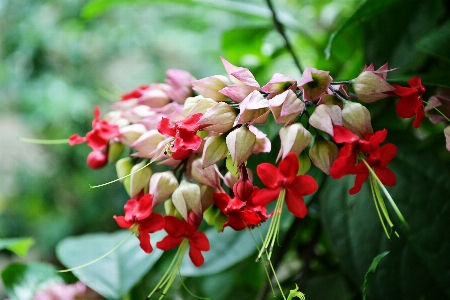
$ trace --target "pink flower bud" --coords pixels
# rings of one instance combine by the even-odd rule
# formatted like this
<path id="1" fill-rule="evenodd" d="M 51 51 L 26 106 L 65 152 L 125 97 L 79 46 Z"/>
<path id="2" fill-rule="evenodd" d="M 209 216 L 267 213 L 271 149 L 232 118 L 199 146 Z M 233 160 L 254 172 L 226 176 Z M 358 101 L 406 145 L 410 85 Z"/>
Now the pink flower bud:
<path id="1" fill-rule="evenodd" d="M 252 124 L 264 124 L 267 120 L 269 112 L 269 102 L 259 91 L 254 91 L 248 95 L 239 105 L 240 109 L 240 114 L 238 119 L 237 124 L 245 124 L 243 123 Z"/>
<path id="2" fill-rule="evenodd" d="M 347 102 L 344 106 L 342 113 L 343 125 L 361 138 L 362 138 L 368 133 L 373 133 L 371 124 L 371 120 L 370 113 L 367 108 L 362 105 L 358 103 L 352 102 Z"/>
<path id="3" fill-rule="evenodd" d="M 101 168 L 107 164 L 108 162 L 108 156 L 103 151 L 95 150 L 91 152 L 90 152 L 87 158 L 87 165 L 92 169 L 97 169 Z"/>
<path id="4" fill-rule="evenodd" d="M 269 100 L 269 106 L 271 110 L 277 124 L 288 124 L 294 120 L 300 113 L 301 111 L 305 109 L 305 104 L 299 99 L 298 99 L 296 94 L 292 90 L 288 90 L 276 96 Z"/>
<path id="5" fill-rule="evenodd" d="M 203 130 L 216 132 L 223 133 L 229 131 L 233 126 L 237 113 L 236 109 L 227 104 L 223 102 L 219 102 L 209 109 L 205 113 L 200 119 L 197 123 L 202 127 L 204 127 Z"/>
<path id="6" fill-rule="evenodd" d="M 211 136 L 206 139 L 205 144 L 203 148 L 202 161 L 203 162 L 202 167 L 205 168 L 210 166 L 227 157 L 229 151 L 228 150 L 225 137 L 221 136 Z"/>
<path id="7" fill-rule="evenodd" d="M 191 175 L 192 177 L 197 183 L 207 185 L 216 188 L 220 186 L 218 172 L 216 172 L 216 168 L 212 165 L 211 165 L 207 167 L 206 168 L 202 167 L 202 160 L 203 159 L 199 158 L 192 162 L 191 171 Z"/>
<path id="8" fill-rule="evenodd" d="M 155 206 L 169 198 L 178 186 L 178 182 L 173 173 L 169 171 L 164 172 L 160 172 L 153 174 L 150 180 L 149 189 L 149 193 L 153 195 L 153 206 Z"/>
<path id="9" fill-rule="evenodd" d="M 315 140 L 309 152 L 309 156 L 314 165 L 328 175 L 330 174 L 330 169 L 333 163 L 338 157 L 338 149 L 336 145 L 332 142 L 325 139 L 321 135 L 316 135 Z"/>
<path id="10" fill-rule="evenodd" d="M 157 153 L 158 155 L 158 150 L 161 149 L 162 145 L 161 143 L 164 143 L 165 139 L 165 136 L 159 133 L 157 129 L 153 129 L 146 132 L 139 137 L 131 146 L 133 148 L 139 152 L 131 154 L 131 155 L 144 158 L 154 158 Z"/>
<path id="11" fill-rule="evenodd" d="M 270 99 L 277 95 L 282 93 L 289 89 L 293 89 L 294 93 L 295 92 L 296 86 L 296 80 L 292 78 L 279 73 L 275 73 L 269 82 L 261 88 L 261 92 L 262 91 L 269 94 L 268 99 Z"/>
<path id="12" fill-rule="evenodd" d="M 281 156 L 283 159 L 291 152 L 296 154 L 297 156 L 308 146 L 312 139 L 311 133 L 307 130 L 304 127 L 301 123 L 295 123 L 282 128 L 281 128 L 279 132 L 281 143 L 281 147 L 280 152 L 277 159 Z"/>
<path id="13" fill-rule="evenodd" d="M 214 106 L 214 105 L 218 103 L 212 99 L 208 98 L 204 98 L 203 96 L 198 96 L 194 97 L 191 97 L 187 99 L 186 100 L 183 113 L 186 118 L 187 118 L 197 113 L 204 113 Z"/>
<path id="14" fill-rule="evenodd" d="M 192 82 L 193 88 L 205 97 L 213 98 L 216 101 L 224 101 L 228 97 L 218 92 L 218 91 L 224 88 L 228 85 L 229 81 L 225 76 L 219 75 L 215 75 Z"/>
<path id="15" fill-rule="evenodd" d="M 298 87 L 303 90 L 303 100 L 318 100 L 322 94 L 326 93 L 332 80 L 332 76 L 329 76 L 329 71 L 323 71 L 315 69 L 316 68 L 307 67 L 304 71 L 300 80 L 298 84 Z"/>
<path id="16" fill-rule="evenodd" d="M 255 134 L 256 139 L 252 150 L 253 154 L 256 154 L 264 152 L 265 153 L 269 153 L 271 150 L 271 143 L 266 134 L 255 127 L 255 126 L 251 125 L 248 127 L 251 132 Z"/>
<path id="17" fill-rule="evenodd" d="M 358 98 L 362 101 L 368 103 L 376 101 L 385 98 L 389 96 L 390 92 L 395 91 L 395 88 L 385 81 L 386 80 L 376 74 L 372 71 L 363 71 L 353 82 L 353 88 Z"/>
<path id="18" fill-rule="evenodd" d="M 152 175 L 152 169 L 148 166 L 144 167 L 147 163 L 146 161 L 142 161 L 132 167 L 131 171 L 130 180 L 130 197 L 132 198 L 139 194 L 142 190 L 147 195 L 149 187 L 149 182 Z"/>
<path id="19" fill-rule="evenodd" d="M 342 114 L 341 109 L 338 105 L 333 105 L 329 106 L 323 104 L 316 107 L 314 111 L 309 120 L 310 125 L 327 133 L 333 136 L 334 133 L 333 129 L 333 125 L 342 125 Z"/>
<path id="20" fill-rule="evenodd" d="M 133 124 L 121 128 L 119 129 L 120 133 L 120 137 L 119 138 L 122 143 L 127 146 L 131 147 L 132 144 L 143 134 L 147 131 L 147 130 L 144 125 L 140 124 Z"/>
<path id="21" fill-rule="evenodd" d="M 252 153 L 254 144 L 256 140 L 255 134 L 250 131 L 246 126 L 242 126 L 232 131 L 232 132 L 227 135 L 226 139 L 226 143 L 230 153 L 232 160 L 233 164 L 238 166 L 245 162 L 249 158 Z"/>

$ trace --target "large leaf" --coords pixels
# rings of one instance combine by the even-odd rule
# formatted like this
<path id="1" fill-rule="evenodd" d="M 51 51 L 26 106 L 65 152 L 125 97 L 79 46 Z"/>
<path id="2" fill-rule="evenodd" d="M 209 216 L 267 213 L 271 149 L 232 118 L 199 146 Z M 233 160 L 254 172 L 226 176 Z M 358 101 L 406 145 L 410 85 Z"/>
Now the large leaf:
<path id="1" fill-rule="evenodd" d="M 8 297 L 13 300 L 31 300 L 36 292 L 41 289 L 43 289 L 55 283 L 63 283 L 63 279 L 57 275 L 55 268 L 51 265 L 40 263 L 30 263 L 26 264 L 18 263 L 13 263 L 3 270 L 2 274 L 2 278 Z"/>
<path id="2" fill-rule="evenodd" d="M 83 282 L 91 288 L 99 293 L 107 299 L 119 299 L 126 295 L 131 288 L 144 276 L 162 255 L 162 251 L 155 248 L 151 254 L 147 254 L 140 248 L 138 239 L 131 235 L 120 247 L 106 257 L 99 261 L 88 266 L 73 271 L 74 274 Z M 69 268 L 77 267 L 94 260 L 105 254 L 116 246 L 125 238 L 130 234 L 129 231 L 123 230 L 113 233 L 102 233 L 88 234 L 76 237 L 70 237 L 63 240 L 57 245 L 57 255 L 61 262 Z M 160 231 L 151 235 L 152 246 L 157 241 L 161 240 L 164 235 L 164 231 Z"/>
<path id="3" fill-rule="evenodd" d="M 33 238 L 10 238 L 6 239 L 0 239 L 0 250 L 5 249 L 15 253 L 16 254 L 21 257 L 25 257 L 30 247 L 34 245 L 35 241 Z"/>
<path id="4" fill-rule="evenodd" d="M 447 231 L 450 226 L 450 204 L 448 197 L 450 190 L 448 183 L 450 176 L 450 170 L 442 167 L 442 162 L 427 153 L 415 153 L 410 144 L 399 145 L 399 154 L 389 165 L 397 177 L 396 187 L 390 188 L 391 194 L 410 225 L 409 231 L 402 230 L 400 239 L 393 237 L 390 243 L 384 234 L 366 183 L 363 190 L 358 195 L 350 196 L 347 191 L 353 185 L 353 178 L 347 177 L 338 181 L 334 180 L 327 180 L 318 196 L 321 202 L 324 223 L 331 240 L 333 247 L 342 267 L 358 286 L 362 288 L 364 277 L 374 257 L 383 251 L 390 250 L 390 254 L 380 262 L 369 284 L 368 299 L 442 299 L 450 296 L 450 256 L 450 236 Z"/>
<path id="5" fill-rule="evenodd" d="M 435 31 L 428 35 L 424 38 L 418 43 L 418 48 L 423 51 L 430 54 L 450 61 L 450 21 L 447 21 Z"/>

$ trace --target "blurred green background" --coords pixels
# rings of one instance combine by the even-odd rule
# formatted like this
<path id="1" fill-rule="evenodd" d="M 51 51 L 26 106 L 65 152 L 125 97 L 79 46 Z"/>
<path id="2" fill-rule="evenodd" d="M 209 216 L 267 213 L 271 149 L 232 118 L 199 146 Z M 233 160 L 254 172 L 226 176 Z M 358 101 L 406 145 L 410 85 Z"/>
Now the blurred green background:
<path id="1" fill-rule="evenodd" d="M 150 1 L 10 0 L 2 0 L 0 7 L 0 238 L 31 236 L 37 241 L 27 259 L 51 262 L 58 265 L 54 250 L 57 243 L 65 237 L 99 231 L 113 232 L 118 228 L 111 215 L 120 214 L 128 197 L 119 183 L 91 190 L 88 184 L 99 184 L 116 178 L 114 165 L 95 172 L 85 165 L 88 147 L 61 145 L 48 146 L 27 144 L 17 141 L 18 136 L 47 139 L 67 138 L 74 133 L 83 134 L 89 130 L 94 107 L 98 104 L 105 113 L 109 104 L 138 85 L 165 81 L 165 71 L 170 68 L 185 69 L 198 78 L 225 73 L 219 57 L 223 56 L 233 64 L 249 68 L 262 86 L 277 72 L 297 78 L 299 74 L 279 34 L 275 31 L 270 13 L 264 0 L 230 1 Z M 330 71 L 334 79 L 349 79 L 357 76 L 365 65 L 374 62 L 376 68 L 388 61 L 392 68 L 401 67 L 389 77 L 404 83 L 412 74 L 421 75 L 430 95 L 437 86 L 449 86 L 449 45 L 448 4 L 444 1 L 387 0 L 379 1 L 275 0 L 274 4 L 302 65 Z M 283 266 L 280 277 L 287 283 L 297 282 L 315 299 L 358 299 L 361 295 L 362 281 L 372 258 L 388 246 L 375 215 L 375 232 L 359 232 L 346 246 L 339 242 L 340 233 L 330 219 L 329 199 L 336 199 L 331 206 L 344 201 L 336 210 L 355 200 L 346 194 L 350 184 L 348 180 L 334 181 L 324 179 L 322 188 L 310 202 L 310 217 L 294 222 L 291 228 L 305 228 L 301 233 L 294 231 L 295 241 L 286 245 L 277 264 Z M 443 125 L 433 126 L 426 120 L 421 129 L 413 132 L 409 123 L 396 117 L 393 100 L 369 106 L 373 114 L 374 128 L 391 127 L 390 141 L 399 144 L 399 152 L 410 153 L 397 161 L 400 178 L 408 160 L 411 167 L 426 162 L 428 166 L 449 165 L 449 154 L 444 150 Z M 264 299 L 265 276 L 260 267 L 249 267 L 259 275 L 253 280 L 230 280 L 237 272 L 253 264 L 251 256 L 238 266 L 215 275 L 186 281 L 201 294 L 215 295 L 214 286 L 229 286 L 216 299 L 226 299 L 232 294 L 240 294 L 242 299 Z M 437 293 L 396 290 L 371 291 L 373 299 L 388 295 L 412 295 L 412 299 L 429 299 L 433 295 L 449 295 L 442 285 L 449 276 L 437 273 Z M 432 185 L 437 194 L 449 195 L 445 180 L 448 173 L 441 173 L 442 181 L 436 180 L 432 170 L 422 174 L 422 167 L 418 167 L 416 183 L 425 190 Z M 434 214 L 419 215 L 421 201 L 410 214 L 407 203 L 412 198 L 402 198 L 408 188 L 407 183 L 399 179 L 399 186 L 395 193 L 407 217 L 429 220 Z M 359 236 L 373 233 L 376 237 L 376 245 L 362 255 L 349 257 L 350 263 L 343 261 L 346 249 L 358 250 Z M 16 258 L 3 250 L 0 254 L 1 269 Z M 370 195 L 366 194 L 364 213 L 374 210 Z M 446 212 L 450 208 L 437 196 L 440 202 L 436 206 Z M 440 227 L 448 225 L 446 220 L 432 226 Z M 448 238 L 442 249 L 449 250 Z M 326 50 L 331 50 L 331 56 L 326 60 Z M 429 267 L 436 263 L 423 259 Z M 433 229 L 425 220 L 423 227 Z M 425 194 L 426 201 L 436 200 Z"/>

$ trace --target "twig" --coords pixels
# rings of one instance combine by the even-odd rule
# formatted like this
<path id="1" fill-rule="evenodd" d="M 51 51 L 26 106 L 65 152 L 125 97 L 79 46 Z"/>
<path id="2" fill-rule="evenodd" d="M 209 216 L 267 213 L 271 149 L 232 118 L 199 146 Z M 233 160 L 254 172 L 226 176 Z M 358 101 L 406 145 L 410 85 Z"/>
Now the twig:
<path id="1" fill-rule="evenodd" d="M 285 42 L 285 46 L 288 51 L 292 57 L 296 66 L 300 72 L 300 76 L 302 73 L 302 69 L 299 61 L 291 45 L 287 36 L 283 25 L 279 20 L 277 17 L 275 10 L 272 4 L 271 0 L 266 0 L 266 2 L 272 14 L 273 21 L 276 29 L 280 34 L 283 38 Z"/>

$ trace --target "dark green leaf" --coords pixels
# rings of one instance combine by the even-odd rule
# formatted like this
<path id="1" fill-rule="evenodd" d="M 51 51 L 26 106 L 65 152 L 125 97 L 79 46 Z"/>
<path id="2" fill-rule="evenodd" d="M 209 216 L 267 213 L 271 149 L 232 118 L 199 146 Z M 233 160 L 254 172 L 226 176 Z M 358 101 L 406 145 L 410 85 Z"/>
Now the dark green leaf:
<path id="1" fill-rule="evenodd" d="M 378 265 L 382 258 L 383 258 L 390 252 L 388 251 L 384 251 L 384 252 L 376 256 L 373 260 L 366 274 L 364 279 L 363 290 L 363 300 L 367 299 L 366 298 L 366 293 L 369 282 L 372 276 L 375 272 Z"/>
<path id="2" fill-rule="evenodd" d="M 439 27 L 439 28 L 423 38 L 417 45 L 420 50 L 443 59 L 450 61 L 450 20 Z"/>
<path id="3" fill-rule="evenodd" d="M 162 254 L 161 250 L 155 248 L 151 254 L 147 254 L 140 248 L 138 239 L 134 236 L 130 236 L 120 247 L 103 259 L 93 264 L 73 271 L 74 274 L 83 282 L 106 298 L 111 299 L 120 299 L 144 276 L 156 262 Z M 129 231 L 119 231 L 115 233 L 102 233 L 88 234 L 77 237 L 70 237 L 63 240 L 59 243 L 56 250 L 58 257 L 63 264 L 69 268 L 77 267 L 94 260 L 100 257 L 115 247 L 125 238 L 130 235 Z M 161 231 L 151 235 L 152 244 L 162 239 L 165 232 Z"/>
<path id="4" fill-rule="evenodd" d="M 8 296 L 13 300 L 31 300 L 36 292 L 37 291 L 45 288 L 55 283 L 64 283 L 61 277 L 57 275 L 55 268 L 51 265 L 40 263 L 31 263 L 25 264 L 19 263 L 15 263 L 9 265 L 2 273 L 2 279 Z"/>
<path id="5" fill-rule="evenodd" d="M 34 245 L 35 241 L 33 238 L 10 238 L 6 239 L 0 239 L 0 250 L 2 249 L 6 249 L 16 254 L 21 257 L 25 257 L 30 247 Z"/>

